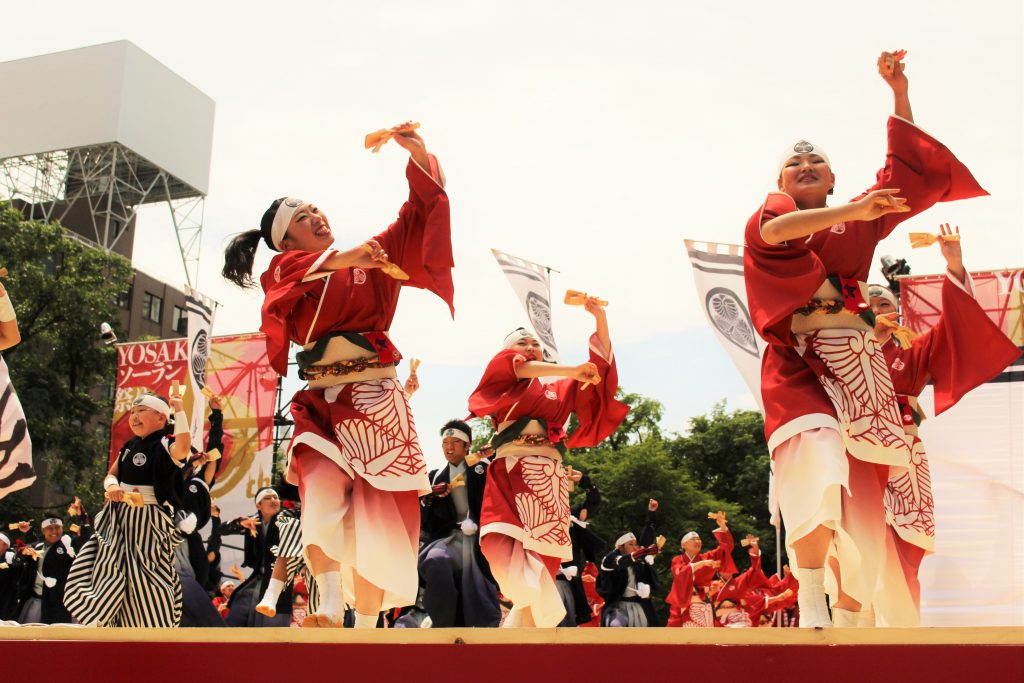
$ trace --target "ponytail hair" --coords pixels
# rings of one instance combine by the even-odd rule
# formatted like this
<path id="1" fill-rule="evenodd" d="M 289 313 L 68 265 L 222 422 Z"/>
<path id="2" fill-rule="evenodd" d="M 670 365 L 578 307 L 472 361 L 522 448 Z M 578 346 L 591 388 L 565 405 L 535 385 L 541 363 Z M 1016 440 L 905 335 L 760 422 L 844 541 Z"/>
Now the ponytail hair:
<path id="1" fill-rule="evenodd" d="M 249 230 L 238 234 L 232 239 L 225 251 L 225 263 L 221 273 L 223 277 L 242 288 L 253 288 L 256 284 L 252 272 L 256 250 L 261 238 L 272 250 L 277 251 L 271 239 L 273 219 L 284 198 L 280 198 L 274 201 L 264 214 L 261 223 L 260 229 Z"/>

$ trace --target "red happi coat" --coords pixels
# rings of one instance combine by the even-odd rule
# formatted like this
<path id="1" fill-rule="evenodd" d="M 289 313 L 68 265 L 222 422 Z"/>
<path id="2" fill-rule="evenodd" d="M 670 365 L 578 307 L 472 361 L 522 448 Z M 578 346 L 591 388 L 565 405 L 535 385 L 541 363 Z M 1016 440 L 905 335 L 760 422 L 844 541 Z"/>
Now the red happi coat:
<path id="1" fill-rule="evenodd" d="M 554 443 L 564 442 L 569 448 L 594 446 L 615 432 L 630 408 L 614 398 L 618 385 L 616 362 L 611 349 L 602 349 L 595 334 L 590 340 L 590 359 L 598 368 L 602 381 L 585 389 L 578 381 L 568 378 L 545 384 L 538 379 L 519 379 L 515 368 L 527 360 L 515 350 L 502 350 L 489 363 L 479 384 L 469 398 L 469 410 L 472 417 L 490 417 L 495 426 L 525 418 L 546 421 L 549 440 Z M 508 447 L 499 447 L 495 459 L 489 468 L 481 514 L 481 538 L 490 533 L 501 533 L 520 541 L 525 549 L 565 560 L 571 558 L 571 542 L 569 536 L 569 502 L 570 484 L 555 448 L 536 448 L 530 454 L 517 447 L 515 456 L 505 457 Z M 580 427 L 566 439 L 563 428 L 572 413 L 576 414 Z"/>
<path id="2" fill-rule="evenodd" d="M 934 545 L 934 508 L 927 455 L 915 427 L 916 398 L 930 381 L 933 385 L 936 414 L 940 414 L 952 406 L 968 392 L 995 377 L 1020 356 L 1020 350 L 1000 330 L 973 298 L 973 284 L 969 277 L 963 286 L 948 273 L 942 287 L 942 312 L 935 326 L 914 340 L 910 348 L 901 348 L 891 337 L 882 347 L 897 396 L 900 401 L 905 426 L 913 438 L 911 468 L 890 478 L 885 495 L 886 519 L 902 540 L 931 552 Z"/>
<path id="3" fill-rule="evenodd" d="M 261 331 L 266 333 L 270 363 L 280 375 L 286 372 L 289 343 L 308 344 L 336 332 L 351 332 L 369 347 L 367 357 L 376 356 L 382 362 L 397 362 L 401 357 L 387 336 L 402 285 L 424 288 L 440 296 L 453 310 L 452 257 L 448 200 L 437 159 L 430 156 L 430 174 L 410 160 L 406 170 L 410 193 L 394 223 L 375 237 L 392 260 L 410 276 L 409 281 L 397 281 L 378 269 L 351 268 L 324 272 L 317 270 L 334 251 L 313 252 L 289 251 L 276 255 L 260 279 L 265 293 Z M 350 475 L 359 474 L 380 490 L 428 490 L 421 448 L 401 385 L 393 377 L 372 382 L 363 381 L 297 392 L 290 407 L 295 423 L 291 447 L 308 447 L 331 459 Z M 295 481 L 295 472 L 289 471 L 289 479 Z"/>
<path id="4" fill-rule="evenodd" d="M 714 529 L 714 533 L 718 546 L 712 550 L 699 554 L 691 559 L 685 552 L 673 558 L 671 565 L 673 580 L 672 587 L 665 601 L 671 606 L 667 625 L 671 627 L 680 627 L 686 621 L 695 588 L 704 597 L 716 574 L 735 574 L 738 570 L 731 556 L 734 546 L 734 540 L 729 530 Z M 689 566 L 693 563 L 705 560 L 718 560 L 721 564 L 719 568 L 705 567 L 695 570 Z"/>
<path id="5" fill-rule="evenodd" d="M 443 299 L 454 313 L 451 270 L 454 266 L 451 244 L 449 205 L 437 159 L 431 156 L 431 175 L 410 160 L 406 170 L 411 194 L 400 210 L 397 220 L 375 238 L 394 262 L 411 277 L 408 281 L 395 280 L 378 269 L 351 268 L 337 271 L 315 272 L 333 250 L 318 252 L 289 251 L 277 254 L 261 277 L 265 298 L 263 306 L 261 331 L 267 335 L 270 362 L 280 375 L 286 374 L 289 343 L 306 344 L 332 332 L 387 332 L 394 316 L 402 285 L 427 289 Z"/>
<path id="6" fill-rule="evenodd" d="M 805 239 L 769 245 L 761 236 L 761 227 L 775 217 L 798 209 L 792 198 L 783 193 L 772 193 L 748 222 L 745 233 L 744 272 L 751 317 L 756 329 L 769 343 L 762 362 L 762 396 L 765 412 L 766 434 L 771 450 L 796 433 L 817 427 L 834 427 L 837 422 L 835 408 L 818 378 L 829 370 L 809 357 L 817 355 L 809 349 L 803 356 L 794 346 L 798 343 L 791 331 L 793 311 L 806 304 L 828 276 L 838 276 L 848 282 L 866 281 L 876 244 L 892 232 L 898 224 L 937 203 L 986 195 L 968 170 L 945 146 L 911 123 L 894 116 L 888 120 L 888 148 L 885 165 L 878 173 L 875 184 L 852 202 L 879 188 L 898 188 L 912 211 L 889 214 L 872 221 L 848 221 L 818 232 Z M 869 407 L 881 413 L 889 410 L 885 405 Z M 887 422 L 896 418 L 895 412 L 880 417 Z"/>

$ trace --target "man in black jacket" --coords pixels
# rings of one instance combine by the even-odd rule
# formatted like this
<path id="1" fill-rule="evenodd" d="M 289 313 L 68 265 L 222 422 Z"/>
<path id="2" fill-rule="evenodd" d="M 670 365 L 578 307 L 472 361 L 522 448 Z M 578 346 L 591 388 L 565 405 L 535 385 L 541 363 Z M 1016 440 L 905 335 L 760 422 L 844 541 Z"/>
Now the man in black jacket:
<path id="1" fill-rule="evenodd" d="M 74 538 L 64 534 L 63 521 L 54 514 L 49 514 L 40 524 L 43 541 L 26 544 L 21 550 L 22 569 L 19 584 L 19 623 L 72 623 L 71 615 L 65 607 L 63 599 L 69 571 L 78 552 L 91 535 L 93 527 L 83 524 L 79 535 Z"/>
<path id="2" fill-rule="evenodd" d="M 658 502 L 652 498 L 648 504 L 647 522 L 639 538 L 630 532 L 623 533 L 615 542 L 616 548 L 602 560 L 597 581 L 597 593 L 607 601 L 602 611 L 601 626 L 628 627 L 658 626 L 650 595 L 660 587 L 653 566 L 654 556 L 649 549 L 655 541 L 654 523 Z"/>
<path id="3" fill-rule="evenodd" d="M 487 461 L 480 461 L 470 466 L 466 461 L 472 438 L 471 428 L 464 421 L 452 420 L 441 429 L 442 447 L 448 465 L 428 474 L 434 492 L 421 499 L 421 534 L 424 544 L 419 556 L 420 580 L 424 584 L 423 605 L 434 627 L 469 626 L 496 627 L 501 617 L 496 589 L 487 564 L 480 550 L 478 537 L 480 513 L 486 477 Z"/>
<path id="4" fill-rule="evenodd" d="M 0 621 L 15 621 L 18 615 L 18 586 L 21 568 L 21 561 L 10 548 L 11 542 L 6 534 L 0 533 Z"/>

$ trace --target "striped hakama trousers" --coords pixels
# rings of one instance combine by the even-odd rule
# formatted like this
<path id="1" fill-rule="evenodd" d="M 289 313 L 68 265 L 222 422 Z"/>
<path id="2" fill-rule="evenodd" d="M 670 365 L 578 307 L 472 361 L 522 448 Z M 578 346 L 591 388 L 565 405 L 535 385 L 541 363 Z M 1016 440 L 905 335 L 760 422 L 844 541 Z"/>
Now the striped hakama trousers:
<path id="1" fill-rule="evenodd" d="M 123 503 L 107 503 L 94 520 L 94 533 L 76 557 L 69 574 L 64 597 L 65 605 L 78 622 L 87 625 L 129 627 L 174 627 L 179 625 L 182 611 L 182 593 L 179 578 L 174 567 L 174 547 L 184 540 L 169 514 L 160 505 L 148 504 L 141 507 L 131 507 Z"/>

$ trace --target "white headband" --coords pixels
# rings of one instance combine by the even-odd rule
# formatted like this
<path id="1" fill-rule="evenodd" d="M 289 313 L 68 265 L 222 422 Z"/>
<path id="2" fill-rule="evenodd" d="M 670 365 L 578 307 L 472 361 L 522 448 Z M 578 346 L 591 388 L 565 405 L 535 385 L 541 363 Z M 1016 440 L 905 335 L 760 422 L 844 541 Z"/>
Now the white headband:
<path id="1" fill-rule="evenodd" d="M 235 587 L 236 585 L 233 581 L 226 579 L 225 578 L 220 585 L 220 589 L 222 589 L 226 586 L 231 585 L 229 586 Z"/>
<path id="2" fill-rule="evenodd" d="M 444 430 L 442 434 L 442 438 L 446 438 L 451 437 L 456 438 L 463 441 L 468 444 L 471 443 L 471 438 L 464 432 L 460 430 L 453 428 L 449 428 Z"/>
<path id="3" fill-rule="evenodd" d="M 153 410 L 169 418 L 171 411 L 170 406 L 157 396 L 150 394 L 145 394 L 135 399 L 133 403 L 133 407 L 145 407 Z"/>
<path id="4" fill-rule="evenodd" d="M 293 216 L 297 210 L 304 202 L 298 198 L 286 197 L 279 206 L 275 214 L 272 225 L 271 234 L 271 240 L 277 250 L 282 251 L 282 243 L 289 225 Z"/>
<path id="5" fill-rule="evenodd" d="M 684 543 L 690 540 L 696 539 L 700 538 L 698 533 L 694 531 L 690 531 L 682 537 L 681 543 Z"/>
<path id="6" fill-rule="evenodd" d="M 1 541 L 10 547 L 11 543 L 9 538 L 6 534 L 0 533 L 0 541 Z"/>
<path id="7" fill-rule="evenodd" d="M 54 525 L 58 525 L 63 526 L 62 520 L 58 518 L 48 518 L 43 520 L 41 524 L 41 529 L 45 529 L 49 527 Z"/>
<path id="8" fill-rule="evenodd" d="M 619 547 L 630 541 L 635 541 L 636 539 L 635 535 L 631 532 L 627 532 L 618 538 L 615 542 L 615 548 Z"/>
<path id="9" fill-rule="evenodd" d="M 257 506 L 262 500 L 270 495 L 278 495 L 276 490 L 271 487 L 264 487 L 258 491 L 254 499 L 254 502 Z"/>
<path id="10" fill-rule="evenodd" d="M 818 146 L 805 140 L 800 140 L 787 148 L 779 160 L 778 171 L 780 175 L 787 162 L 793 157 L 800 154 L 808 154 L 812 153 L 823 158 L 826 163 L 831 167 L 829 158 L 826 152 Z"/>
<path id="11" fill-rule="evenodd" d="M 898 309 L 899 307 L 895 294 L 887 287 L 875 284 L 869 284 L 868 289 L 869 297 L 878 297 L 887 300 L 893 307 Z"/>
<path id="12" fill-rule="evenodd" d="M 531 338 L 536 339 L 535 335 L 524 328 L 520 327 L 505 337 L 503 344 L 503 349 L 511 349 L 520 339 Z"/>

